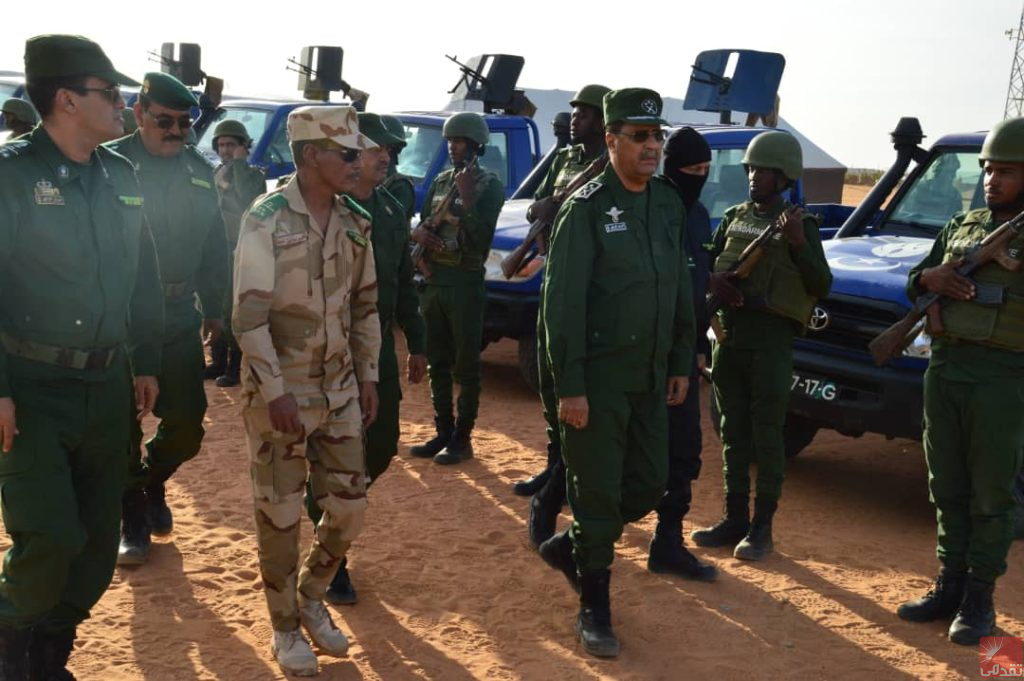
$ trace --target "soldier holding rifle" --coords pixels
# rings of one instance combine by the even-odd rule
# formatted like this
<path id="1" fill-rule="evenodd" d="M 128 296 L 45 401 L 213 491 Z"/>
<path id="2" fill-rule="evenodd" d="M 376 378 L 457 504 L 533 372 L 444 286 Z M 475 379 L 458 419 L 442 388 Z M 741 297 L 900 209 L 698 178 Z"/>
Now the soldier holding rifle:
<path id="1" fill-rule="evenodd" d="M 924 380 L 924 447 L 929 470 L 929 490 L 937 511 L 937 554 L 942 567 L 932 589 L 922 598 L 902 604 L 897 612 L 902 619 L 918 622 L 953 619 L 948 634 L 952 642 L 976 646 L 982 637 L 992 635 L 995 619 L 993 595 L 996 578 L 1005 573 L 1014 527 L 1014 481 L 1021 467 L 1024 430 L 1024 273 L 1020 268 L 1024 238 L 1021 227 L 1024 204 L 1024 118 L 999 122 L 985 138 L 980 156 L 987 207 L 954 216 L 937 237 L 928 256 L 909 273 L 908 294 L 913 300 L 938 293 L 938 315 L 930 314 L 928 330 L 933 336 L 931 356 Z M 985 255 L 994 246 L 999 253 Z"/>

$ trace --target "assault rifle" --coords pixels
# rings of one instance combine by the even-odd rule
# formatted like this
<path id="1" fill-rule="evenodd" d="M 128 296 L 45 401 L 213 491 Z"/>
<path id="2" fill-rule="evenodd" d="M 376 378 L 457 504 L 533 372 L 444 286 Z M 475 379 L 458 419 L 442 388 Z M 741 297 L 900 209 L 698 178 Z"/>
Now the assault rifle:
<path id="1" fill-rule="evenodd" d="M 568 185 L 546 199 L 542 199 L 531 205 L 531 212 L 536 216 L 532 221 L 527 235 L 521 244 L 504 258 L 501 263 L 501 269 L 506 279 L 510 279 L 538 255 L 546 251 L 548 233 L 553 223 L 559 208 L 565 199 L 604 170 L 608 161 L 607 154 L 602 154 L 574 177 Z"/>
<path id="2" fill-rule="evenodd" d="M 877 366 L 899 355 L 925 327 L 923 320 L 926 316 L 933 336 L 941 335 L 944 331 L 941 319 L 941 306 L 948 298 L 937 293 L 927 292 L 918 296 L 913 307 L 904 318 L 888 328 L 869 343 L 869 349 Z M 1021 269 L 1022 261 L 1008 254 L 1008 245 L 1024 233 L 1024 211 L 992 232 L 973 250 L 966 255 L 955 271 L 962 276 L 968 277 L 984 266 L 994 261 L 1008 271 L 1016 272 Z M 1001 304 L 1005 298 L 1005 288 L 975 282 L 976 291 L 975 302 L 994 305 Z"/>
<path id="3" fill-rule="evenodd" d="M 436 234 L 441 225 L 445 222 L 458 221 L 457 217 L 451 215 L 451 206 L 458 192 L 458 186 L 454 179 L 463 173 L 474 172 L 478 168 L 477 157 L 473 156 L 469 162 L 455 173 L 452 183 L 437 209 L 429 217 L 418 224 L 417 228 L 423 228 L 432 234 Z M 430 270 L 425 259 L 425 247 L 417 241 L 411 252 L 411 258 L 415 267 L 425 276 L 430 277 Z M 454 250 L 455 244 L 445 244 L 445 248 Z"/>

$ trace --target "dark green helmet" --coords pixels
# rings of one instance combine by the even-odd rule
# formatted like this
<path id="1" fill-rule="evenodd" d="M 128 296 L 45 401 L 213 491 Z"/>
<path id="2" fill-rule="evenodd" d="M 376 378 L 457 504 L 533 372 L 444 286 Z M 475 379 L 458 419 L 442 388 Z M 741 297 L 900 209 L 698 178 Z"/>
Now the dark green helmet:
<path id="1" fill-rule="evenodd" d="M 985 137 L 979 157 L 979 162 L 991 161 L 1011 163 L 1024 163 L 1024 118 L 1012 118 L 1001 121 L 994 126 Z"/>
<path id="2" fill-rule="evenodd" d="M 460 112 L 448 118 L 443 127 L 443 134 L 444 138 L 463 137 L 471 140 L 482 146 L 487 144 L 489 137 L 489 131 L 485 120 L 482 115 L 474 112 Z"/>
<path id="3" fill-rule="evenodd" d="M 252 142 L 245 127 L 240 121 L 230 119 L 220 121 L 213 131 L 212 144 L 214 151 L 216 151 L 219 136 L 229 136 L 238 138 L 244 146 L 248 146 Z"/>
<path id="4" fill-rule="evenodd" d="M 596 108 L 603 113 L 603 99 L 604 95 L 611 91 L 610 88 L 597 84 L 588 84 L 579 90 L 570 101 L 570 106 L 574 107 L 579 104 L 585 104 Z"/>
<path id="5" fill-rule="evenodd" d="M 774 168 L 780 170 L 787 179 L 795 181 L 801 178 L 803 168 L 802 150 L 798 141 L 790 134 L 779 131 L 769 131 L 757 135 L 749 144 L 741 163 L 748 166 L 755 166 L 765 168 Z"/>
<path id="6" fill-rule="evenodd" d="M 381 119 L 388 132 L 404 141 L 402 141 L 398 146 L 403 149 L 407 144 L 404 140 L 406 139 L 406 133 L 404 125 L 398 117 L 393 115 L 386 114 L 381 116 Z"/>

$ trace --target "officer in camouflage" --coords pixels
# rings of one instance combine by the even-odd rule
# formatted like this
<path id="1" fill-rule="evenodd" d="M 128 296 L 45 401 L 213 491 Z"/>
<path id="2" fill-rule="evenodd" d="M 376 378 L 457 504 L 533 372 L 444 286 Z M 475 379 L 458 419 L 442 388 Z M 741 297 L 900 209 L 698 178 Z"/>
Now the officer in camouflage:
<path id="1" fill-rule="evenodd" d="M 11 98 L 6 100 L 0 108 L 4 118 L 5 125 L 11 132 L 11 139 L 27 134 L 39 121 L 38 113 L 30 102 L 17 98 Z"/>
<path id="2" fill-rule="evenodd" d="M 150 547 L 150 533 L 162 536 L 172 533 L 173 519 L 165 500 L 165 483 L 180 466 L 198 453 L 204 433 L 203 422 L 207 404 L 203 384 L 204 359 L 200 326 L 204 336 L 215 342 L 222 332 L 222 308 L 229 277 L 225 230 L 214 183 L 213 170 L 203 155 L 184 141 L 191 126 L 190 108 L 199 103 L 181 82 L 167 73 L 147 72 L 134 111 L 138 127 L 135 133 L 110 143 L 108 148 L 128 158 L 135 167 L 145 201 L 144 212 L 155 241 L 164 293 L 165 320 L 160 381 L 161 395 L 154 412 L 161 420 L 155 435 L 146 444 L 146 460 L 141 457 L 142 428 L 136 423 L 131 453 L 129 479 L 124 499 L 120 565 L 144 564 Z M 203 311 L 197 308 L 197 295 Z"/>
<path id="3" fill-rule="evenodd" d="M 714 236 L 712 251 L 714 262 L 709 282 L 710 296 L 723 304 L 717 316 L 725 338 L 713 348 L 712 373 L 721 420 L 725 493 L 725 517 L 712 527 L 695 531 L 691 537 L 699 547 L 734 547 L 734 557 L 757 561 L 773 550 L 772 523 L 781 493 L 785 461 L 783 433 L 792 379 L 792 342 L 795 335 L 804 332 L 816 299 L 828 295 L 832 278 L 820 241 L 818 219 L 786 201 L 782 195 L 802 174 L 802 150 L 794 137 L 781 131 L 768 131 L 753 138 L 742 160 L 747 171 L 751 200 L 728 209 Z M 738 279 L 728 271 L 747 245 L 778 220 L 782 229 L 766 244 L 763 255 L 747 279 Z M 751 523 L 749 507 L 751 463 L 757 466 L 755 512 Z"/>
<path id="4" fill-rule="evenodd" d="M 504 189 L 498 177 L 481 167 L 476 159 L 483 154 L 489 133 L 485 120 L 478 113 L 462 112 L 449 117 L 442 130 L 454 168 L 438 174 L 427 193 L 421 214 L 422 222 L 412 233 L 412 239 L 425 248 L 424 263 L 414 263 L 424 271 L 426 282 L 420 294 L 420 306 L 427 332 L 426 351 L 437 435 L 426 443 L 411 448 L 412 457 L 432 458 L 438 464 L 455 464 L 473 456 L 471 435 L 478 413 L 480 389 L 480 360 L 485 302 L 484 268 L 500 211 L 504 203 Z M 453 414 L 453 380 L 460 385 L 457 423 Z M 436 234 L 423 226 L 436 212 L 440 221 Z M 438 212 L 447 206 L 444 216 Z"/>
<path id="5" fill-rule="evenodd" d="M 397 168 L 398 158 L 402 150 L 407 146 L 405 129 L 400 119 L 392 115 L 382 115 L 381 119 L 387 131 L 396 141 L 388 146 L 390 154 L 390 162 L 387 176 L 382 187 L 396 197 L 403 206 L 407 221 L 412 219 L 415 213 L 415 184 L 409 176 L 399 173 Z"/>
<path id="6" fill-rule="evenodd" d="M 266 192 L 266 179 L 263 170 L 247 163 L 252 141 L 244 125 L 240 121 L 228 119 L 220 122 L 213 131 L 212 146 L 223 162 L 214 173 L 220 208 L 226 231 L 228 253 L 232 254 L 238 238 L 238 232 L 243 214 L 257 197 Z M 230 324 L 226 324 L 221 337 L 211 344 L 211 364 L 205 368 L 204 377 L 215 380 L 218 387 L 234 387 L 240 384 L 241 351 L 231 331 Z M 223 309 L 225 319 L 230 319 L 232 295 L 228 286 Z"/>
<path id="7" fill-rule="evenodd" d="M 0 480 L 4 526 L 11 540 L 0 577 L 0 679 L 74 679 L 66 667 L 77 629 L 109 585 L 114 570 L 129 437 L 128 410 L 140 418 L 153 407 L 158 391 L 163 301 L 152 238 L 143 218 L 143 199 L 130 163 L 99 144 L 122 134 L 120 84 L 138 85 L 115 69 L 98 44 L 78 36 L 46 35 L 28 39 L 25 49 L 26 89 L 42 116 L 42 123 L 21 139 L 0 146 Z M 134 376 L 134 397 L 125 389 Z"/>
<path id="8" fill-rule="evenodd" d="M 538 310 L 537 338 L 538 381 L 544 416 L 547 423 L 547 465 L 541 472 L 528 479 L 516 482 L 513 487 L 514 492 L 521 496 L 537 495 L 544 488 L 544 493 L 531 500 L 531 519 L 527 527 L 532 541 L 536 546 L 554 533 L 557 516 L 565 499 L 564 466 L 561 462 L 561 450 L 558 431 L 557 401 L 548 364 L 543 323 L 543 308 Z M 535 201 L 543 201 L 563 189 L 594 160 L 608 152 L 604 139 L 604 126 L 602 98 L 610 89 L 601 85 L 591 84 L 583 87 L 571 100 L 570 139 L 574 146 L 559 150 L 535 194 Z M 528 220 L 535 220 L 532 204 L 528 212 Z M 554 476 L 554 482 L 546 489 L 546 484 Z"/>
<path id="9" fill-rule="evenodd" d="M 366 445 L 367 487 L 384 473 L 397 452 L 400 433 L 399 410 L 402 393 L 399 380 L 399 364 L 395 353 L 393 327 L 396 323 L 405 335 L 409 352 L 407 360 L 407 377 L 410 383 L 420 383 L 426 374 L 425 333 L 413 280 L 414 271 L 408 246 L 409 229 L 403 206 L 382 184 L 389 167 L 390 151 L 402 141 L 384 126 L 381 116 L 371 113 L 358 113 L 360 132 L 376 144 L 378 148 L 363 150 L 361 175 L 357 187 L 347 195 L 371 216 L 373 250 L 378 290 L 377 306 L 381 329 L 381 348 L 378 371 L 378 391 L 379 405 L 376 420 L 366 429 Z M 326 599 L 333 604 L 353 604 L 358 598 L 347 572 L 347 557 L 342 562 L 326 593 Z M 314 501 L 311 489 L 307 485 L 307 505 L 311 519 L 317 523 L 322 513 Z"/>
<path id="10" fill-rule="evenodd" d="M 994 262 L 983 266 L 969 279 L 954 271 L 959 262 L 990 233 L 1024 209 L 1024 117 L 996 123 L 984 140 L 979 159 L 983 169 L 986 208 L 956 214 L 936 237 L 930 252 L 909 274 L 908 293 L 911 300 L 928 291 L 947 297 L 941 309 L 942 333 L 933 333 L 929 365 L 924 378 L 924 446 L 929 472 L 929 491 L 936 510 L 938 529 L 937 553 L 941 568 L 934 587 L 922 598 L 902 604 L 897 612 L 902 619 L 917 622 L 954 619 L 947 632 L 951 641 L 965 645 L 977 645 L 982 637 L 992 636 L 995 622 L 993 599 L 995 581 L 1007 570 L 1007 556 L 1013 539 L 1015 516 L 1014 482 L 1021 468 L 1024 428 L 1024 272 L 1018 267 L 1024 247 L 1024 237 L 1018 237 L 1008 246 L 1008 255 L 1019 262 L 1015 273 Z M 982 288 L 997 292 L 1003 303 L 985 305 L 975 300 Z"/>
<path id="11" fill-rule="evenodd" d="M 367 504 L 363 432 L 376 418 L 381 329 L 377 311 L 377 287 L 368 215 L 354 200 L 337 195 L 355 190 L 361 173 L 360 150 L 376 146 L 360 132 L 355 108 L 345 106 L 298 107 L 289 114 L 287 126 L 297 173 L 282 187 L 258 200 L 245 216 L 235 256 L 233 327 L 243 352 L 243 415 L 250 454 L 260 566 L 273 628 L 273 653 L 285 672 L 308 676 L 317 673 L 317 658 L 299 629 L 300 622 L 321 650 L 337 657 L 346 653 L 349 642 L 332 621 L 323 603 L 328 585 L 361 527 Z M 322 515 L 301 570 L 297 570 L 303 491 L 307 477 Z"/>
<path id="12" fill-rule="evenodd" d="M 561 208 L 555 223 L 545 274 L 543 312 L 561 430 L 562 453 L 567 469 L 569 502 L 575 517 L 571 527 L 541 544 L 539 553 L 549 565 L 562 571 L 581 597 L 576 629 L 585 650 L 598 657 L 617 656 L 620 647 L 611 626 L 609 588 L 615 541 L 620 537 L 625 523 L 638 521 L 657 506 L 664 492 L 668 472 L 667 405 L 681 404 L 687 393 L 695 330 L 685 244 L 685 213 L 679 195 L 667 181 L 653 177 L 660 162 L 663 138 L 662 98 L 652 90 L 633 88 L 606 93 L 603 106 L 610 163 L 596 179 L 575 192 Z"/>

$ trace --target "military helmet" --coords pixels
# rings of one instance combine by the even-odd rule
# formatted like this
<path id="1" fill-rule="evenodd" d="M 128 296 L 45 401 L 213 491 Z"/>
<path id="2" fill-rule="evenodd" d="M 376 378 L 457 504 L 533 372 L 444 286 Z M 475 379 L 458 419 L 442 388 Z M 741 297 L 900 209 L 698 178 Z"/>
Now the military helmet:
<path id="1" fill-rule="evenodd" d="M 231 119 L 220 121 L 213 131 L 212 144 L 215 151 L 220 136 L 228 136 L 235 137 L 241 140 L 242 144 L 246 146 L 252 142 L 244 125 L 239 121 Z"/>
<path id="2" fill-rule="evenodd" d="M 443 127 L 443 134 L 444 138 L 463 137 L 471 140 L 483 147 L 489 140 L 489 131 L 485 120 L 482 115 L 474 112 L 460 112 L 448 118 Z"/>
<path id="3" fill-rule="evenodd" d="M 594 107 L 603 113 L 603 98 L 610 90 L 610 88 L 597 84 L 588 84 L 579 90 L 570 101 L 570 106 L 574 107 L 580 104 L 588 105 Z"/>
<path id="4" fill-rule="evenodd" d="M 989 131 L 984 140 L 979 157 L 979 162 L 991 161 L 1013 163 L 1024 163 L 1024 118 L 1011 118 L 999 122 Z"/>
<path id="5" fill-rule="evenodd" d="M 767 168 L 779 169 L 788 180 L 795 181 L 801 178 L 803 167 L 802 152 L 799 142 L 790 134 L 779 131 L 769 131 L 757 135 L 750 143 L 741 162 L 745 165 Z"/>
<path id="6" fill-rule="evenodd" d="M 403 140 L 400 145 L 394 145 L 403 148 L 408 144 L 404 141 L 406 138 L 406 133 L 404 125 L 398 117 L 390 114 L 385 114 L 380 116 L 386 130 L 393 135 Z"/>

